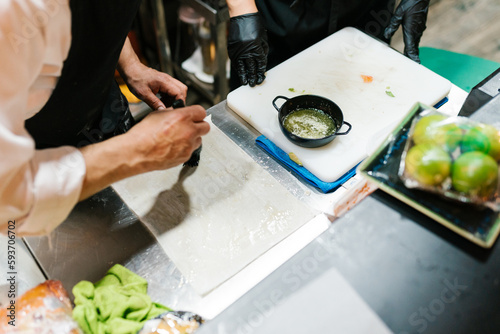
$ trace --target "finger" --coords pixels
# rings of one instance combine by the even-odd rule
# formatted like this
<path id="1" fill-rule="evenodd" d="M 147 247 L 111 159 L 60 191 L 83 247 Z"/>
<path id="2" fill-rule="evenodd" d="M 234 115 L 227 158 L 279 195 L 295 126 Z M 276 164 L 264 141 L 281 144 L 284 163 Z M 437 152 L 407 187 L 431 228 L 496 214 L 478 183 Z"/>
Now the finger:
<path id="1" fill-rule="evenodd" d="M 257 80 L 256 84 L 258 85 L 262 84 L 266 77 L 264 73 L 258 73 L 257 76 Z"/>
<path id="2" fill-rule="evenodd" d="M 196 130 L 200 137 L 201 136 L 206 135 L 210 130 L 210 126 L 208 122 L 204 121 L 200 122 L 198 122 L 194 124 Z"/>
<path id="3" fill-rule="evenodd" d="M 176 85 L 178 92 L 175 97 L 176 100 L 180 100 L 179 99 L 184 101 L 186 100 L 188 88 L 187 85 L 186 85 L 181 82 L 177 80 L 174 81 L 176 81 Z"/>
<path id="4" fill-rule="evenodd" d="M 177 109 L 175 110 L 180 110 L 183 112 L 189 112 L 190 114 L 191 120 L 195 122 L 201 122 L 205 119 L 206 115 L 206 111 L 202 106 L 198 105 L 193 105 L 185 108 Z"/>
<path id="5" fill-rule="evenodd" d="M 166 74 L 159 83 L 160 85 L 159 89 L 161 93 L 167 94 L 172 97 L 172 101 L 179 100 L 179 99 L 185 101 L 187 94 L 187 86 L 178 80 L 171 77 Z"/>
<path id="6" fill-rule="evenodd" d="M 249 59 L 245 59 L 245 63 L 247 71 L 248 80 L 248 84 L 252 87 L 254 87 L 256 83 L 257 79 L 257 67 L 254 58 L 247 58 Z"/>
<path id="7" fill-rule="evenodd" d="M 404 55 L 417 62 L 418 63 L 420 63 L 418 46 L 420 41 L 420 39 L 421 33 L 420 35 L 416 32 L 408 31 L 411 30 L 404 27 L 403 28 L 403 38 L 405 47 L 404 48 Z"/>
<path id="8" fill-rule="evenodd" d="M 240 82 L 242 85 L 246 85 L 248 83 L 246 70 L 245 67 L 244 63 L 242 60 L 238 60 L 237 63 L 237 71 Z"/>
<path id="9" fill-rule="evenodd" d="M 202 138 L 200 137 L 198 137 L 194 139 L 193 148 L 192 152 L 193 152 L 200 147 L 201 147 L 202 143 Z"/>
<path id="10" fill-rule="evenodd" d="M 154 110 L 161 110 L 166 109 L 165 105 L 164 104 L 152 91 L 149 91 L 145 93 L 143 99 L 150 108 Z"/>
<path id="11" fill-rule="evenodd" d="M 257 84 L 261 84 L 264 81 L 265 77 L 266 66 L 267 64 L 266 57 L 258 57 L 257 60 Z"/>
<path id="12" fill-rule="evenodd" d="M 386 39 L 390 39 L 398 29 L 402 22 L 404 13 L 403 14 L 403 9 L 399 5 L 395 12 L 391 18 L 389 25 L 387 27 L 384 32 L 384 36 Z"/>
<path id="13" fill-rule="evenodd" d="M 419 56 L 419 52 L 418 47 L 417 47 L 414 45 L 405 45 L 404 51 L 404 55 L 416 62 L 420 64 L 421 62 Z"/>
<path id="14" fill-rule="evenodd" d="M 412 52 L 414 53 L 409 53 L 405 54 L 406 56 L 419 64 L 421 64 L 421 61 L 419 57 L 419 53 L 418 52 L 416 53 Z"/>

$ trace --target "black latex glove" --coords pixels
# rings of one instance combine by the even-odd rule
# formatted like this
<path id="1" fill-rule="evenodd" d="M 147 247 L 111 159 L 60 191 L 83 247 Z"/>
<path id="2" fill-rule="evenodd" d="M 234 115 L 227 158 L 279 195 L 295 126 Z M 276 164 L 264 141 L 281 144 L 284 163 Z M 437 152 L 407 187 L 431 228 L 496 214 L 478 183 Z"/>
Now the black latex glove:
<path id="1" fill-rule="evenodd" d="M 263 82 L 265 78 L 265 74 L 267 63 L 267 57 L 269 49 L 267 39 L 267 34 L 260 17 L 258 13 L 253 13 L 232 17 L 230 20 L 228 36 L 228 54 L 230 59 L 238 74 L 239 79 L 242 85 L 248 84 L 252 87 Z"/>
<path id="2" fill-rule="evenodd" d="M 426 23 L 429 5 L 430 0 L 402 0 L 396 9 L 388 27 L 384 30 L 384 37 L 390 39 L 396 31 L 400 25 L 402 25 L 404 42 L 405 46 L 404 50 L 404 54 L 411 59 L 419 63 L 420 63 L 419 52 L 419 45 L 423 32 L 426 28 Z"/>

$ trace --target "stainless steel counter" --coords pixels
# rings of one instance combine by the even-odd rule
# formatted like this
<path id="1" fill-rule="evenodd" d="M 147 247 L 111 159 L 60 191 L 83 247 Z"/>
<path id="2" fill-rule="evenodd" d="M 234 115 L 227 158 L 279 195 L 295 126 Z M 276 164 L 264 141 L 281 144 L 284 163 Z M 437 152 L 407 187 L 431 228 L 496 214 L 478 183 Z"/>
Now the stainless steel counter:
<path id="1" fill-rule="evenodd" d="M 61 280 L 68 290 L 80 280 L 97 281 L 114 263 L 121 263 L 149 281 L 149 293 L 153 299 L 176 309 L 190 310 L 201 303 L 217 305 L 213 318 L 201 329 L 200 333 L 233 333 L 239 330 L 250 333 L 257 332 L 271 322 L 285 320 L 259 308 L 277 291 L 284 292 L 280 301 L 270 309 L 282 304 L 314 282 L 322 289 L 331 289 L 325 280 L 314 280 L 336 269 L 340 273 L 392 331 L 399 333 L 441 333 L 446 328 L 453 333 L 472 332 L 477 326 L 485 333 L 498 332 L 500 318 L 496 316 L 500 291 L 500 249 L 495 246 L 490 250 L 482 250 L 421 214 L 379 191 L 370 196 L 324 230 L 315 230 L 316 235 L 309 235 L 311 241 L 293 257 L 274 270 L 266 277 L 247 288 L 246 293 L 229 305 L 215 301 L 220 295 L 205 299 L 196 294 L 157 243 L 155 238 L 119 198 L 112 188 L 108 188 L 78 205 L 67 220 L 49 237 L 27 238 L 26 241 L 47 277 Z M 254 140 L 258 134 L 226 107 L 224 102 L 209 109 L 213 122 L 289 191 L 310 206 L 324 212 L 330 210 L 336 194 L 323 194 L 308 184 L 299 180 L 255 145 Z M 307 264 L 312 266 L 291 290 L 282 277 Z M 453 90 L 445 112 L 458 112 L 465 92 Z M 304 307 L 322 301 L 317 299 L 305 300 Z M 260 311 L 262 323 L 255 327 L 255 317 Z M 288 319 L 300 319 L 300 312 L 288 315 Z M 313 267 L 310 259 L 316 259 Z"/>
<path id="2" fill-rule="evenodd" d="M 328 332 L 343 320 L 339 305 L 348 307 L 349 301 L 344 299 L 341 291 L 335 291 L 338 281 L 332 279 L 332 270 L 340 273 L 392 331 L 399 334 L 418 333 L 500 333 L 500 318 L 497 313 L 500 308 L 500 249 L 498 242 L 490 249 L 481 248 L 421 213 L 383 192 L 378 190 L 341 217 L 317 238 L 218 316 L 202 327 L 198 333 L 247 333 L 306 332 L 299 330 L 305 328 L 312 332 Z M 492 107 L 486 106 L 472 116 L 473 119 L 499 125 L 498 102 Z M 354 318 L 347 331 L 336 331 L 340 333 L 354 333 L 358 322 L 366 319 Z M 361 333 L 380 333 L 380 328 L 375 326 Z M 449 106 L 457 110 L 461 109 L 457 100 L 452 100 Z M 305 291 L 310 294 L 308 299 L 296 299 Z"/>
<path id="3" fill-rule="evenodd" d="M 248 289 L 228 288 L 211 296 L 199 296 L 194 291 L 157 242 L 155 237 L 121 199 L 111 187 L 78 204 L 64 223 L 59 226 L 49 237 L 30 237 L 25 239 L 27 244 L 47 278 L 61 280 L 68 292 L 80 280 L 98 281 L 113 264 L 121 263 L 149 281 L 149 293 L 154 300 L 176 309 L 191 310 L 210 309 L 209 317 L 215 316 L 237 298 L 253 286 L 246 283 Z M 227 108 L 225 101 L 207 110 L 212 118 L 212 122 L 235 142 L 265 170 L 275 177 L 281 185 L 302 201 L 319 212 L 332 211 L 332 199 L 338 197 L 334 194 L 323 194 L 308 184 L 299 180 L 255 145 L 254 140 L 258 134 Z M 328 226 L 315 224 L 309 233 L 302 233 L 294 243 L 304 246 Z M 255 283 L 270 272 L 263 271 Z M 242 285 L 233 283 L 232 286 Z"/>

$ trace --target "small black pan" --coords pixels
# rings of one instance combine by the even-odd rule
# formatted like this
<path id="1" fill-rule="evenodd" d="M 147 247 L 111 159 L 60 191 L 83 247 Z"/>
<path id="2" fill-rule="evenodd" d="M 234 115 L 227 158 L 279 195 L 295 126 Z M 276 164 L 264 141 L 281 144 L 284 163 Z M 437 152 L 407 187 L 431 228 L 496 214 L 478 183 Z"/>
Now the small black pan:
<path id="1" fill-rule="evenodd" d="M 343 114 L 339 106 L 329 99 L 315 95 L 300 95 L 292 98 L 288 98 L 284 96 L 278 96 L 273 99 L 272 104 L 278 112 L 278 118 L 280 127 L 284 135 L 292 142 L 297 145 L 310 148 L 323 146 L 329 143 L 338 135 L 345 135 L 349 133 L 352 127 L 351 124 L 343 120 Z M 289 113 L 301 109 L 314 109 L 321 110 L 332 118 L 336 125 L 336 130 L 331 135 L 320 138 L 313 138 L 315 139 L 299 137 L 287 130 L 284 126 L 284 120 Z M 276 101 L 280 99 L 287 100 L 279 107 L 276 105 Z M 344 123 L 349 128 L 341 133 L 338 132 Z"/>

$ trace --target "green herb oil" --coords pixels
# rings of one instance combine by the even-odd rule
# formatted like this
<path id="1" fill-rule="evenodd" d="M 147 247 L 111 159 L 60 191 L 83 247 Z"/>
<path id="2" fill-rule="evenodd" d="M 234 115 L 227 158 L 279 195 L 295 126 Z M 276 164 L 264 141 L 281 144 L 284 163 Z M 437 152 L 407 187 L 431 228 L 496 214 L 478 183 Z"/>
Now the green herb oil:
<path id="1" fill-rule="evenodd" d="M 315 139 L 326 137 L 334 133 L 337 128 L 333 119 L 328 115 L 322 111 L 317 109 L 298 109 L 287 115 L 284 120 L 284 128 L 293 134 L 302 138 Z"/>

